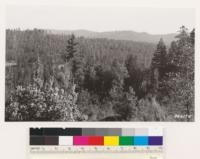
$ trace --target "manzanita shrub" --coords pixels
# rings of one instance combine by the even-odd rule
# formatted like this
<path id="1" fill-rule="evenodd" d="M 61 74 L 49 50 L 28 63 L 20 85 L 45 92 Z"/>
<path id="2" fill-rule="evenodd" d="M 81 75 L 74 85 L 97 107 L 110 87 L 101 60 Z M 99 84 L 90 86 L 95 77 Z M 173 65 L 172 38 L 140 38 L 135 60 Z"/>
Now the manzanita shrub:
<path id="1" fill-rule="evenodd" d="M 76 104 L 77 97 L 77 93 L 75 91 L 71 90 L 67 92 L 66 93 L 63 89 L 48 87 L 42 89 L 38 87 L 36 86 L 38 85 L 29 85 L 25 87 L 19 86 L 18 86 L 14 92 L 13 91 L 9 99 L 6 103 L 6 120 L 11 121 L 72 121 L 81 120 L 81 116 Z"/>

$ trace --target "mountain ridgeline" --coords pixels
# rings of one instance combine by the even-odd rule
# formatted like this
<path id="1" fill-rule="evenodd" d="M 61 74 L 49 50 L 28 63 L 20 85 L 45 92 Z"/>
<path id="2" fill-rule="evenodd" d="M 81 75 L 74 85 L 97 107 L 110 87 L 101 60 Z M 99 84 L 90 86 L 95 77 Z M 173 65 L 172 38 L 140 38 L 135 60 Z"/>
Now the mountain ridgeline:
<path id="1" fill-rule="evenodd" d="M 97 32 L 85 30 L 48 30 L 46 31 L 50 34 L 60 34 L 69 35 L 73 33 L 75 36 L 79 37 L 94 38 L 104 38 L 118 40 L 128 40 L 136 42 L 144 42 L 153 43 L 157 44 L 157 43 L 161 37 L 164 40 L 166 45 L 170 45 L 171 42 L 175 40 L 176 33 L 164 34 L 151 34 L 144 32 L 126 31 L 115 31 Z"/>

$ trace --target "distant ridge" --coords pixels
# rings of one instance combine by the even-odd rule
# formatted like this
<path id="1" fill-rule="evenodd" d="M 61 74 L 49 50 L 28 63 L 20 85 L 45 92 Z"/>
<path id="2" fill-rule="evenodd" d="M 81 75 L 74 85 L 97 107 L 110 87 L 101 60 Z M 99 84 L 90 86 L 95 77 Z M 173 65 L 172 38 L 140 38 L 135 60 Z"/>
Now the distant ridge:
<path id="1" fill-rule="evenodd" d="M 72 34 L 72 33 L 79 37 L 94 38 L 104 38 L 118 40 L 128 40 L 132 41 L 141 42 L 155 43 L 157 44 L 160 38 L 164 38 L 163 39 L 166 45 L 170 45 L 170 43 L 174 40 L 175 40 L 176 33 L 166 34 L 151 34 L 143 32 L 127 31 L 115 31 L 101 32 L 97 32 L 85 30 L 47 30 L 47 33 L 52 34 L 63 34 L 65 35 Z"/>

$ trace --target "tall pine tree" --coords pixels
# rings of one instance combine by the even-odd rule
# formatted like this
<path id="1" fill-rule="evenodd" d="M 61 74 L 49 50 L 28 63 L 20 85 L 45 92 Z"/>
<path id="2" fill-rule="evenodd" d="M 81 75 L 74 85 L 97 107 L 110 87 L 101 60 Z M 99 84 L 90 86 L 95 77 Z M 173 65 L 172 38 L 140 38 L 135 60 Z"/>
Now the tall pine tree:
<path id="1" fill-rule="evenodd" d="M 191 44 L 193 44 L 194 46 L 195 42 L 195 29 L 193 29 L 190 34 L 190 38 Z"/>
<path id="2" fill-rule="evenodd" d="M 64 54 L 64 61 L 67 62 L 75 56 L 73 55 L 77 52 L 77 48 L 76 47 L 78 43 L 76 42 L 75 41 L 75 37 L 73 33 L 68 41 L 67 40 L 66 54 Z"/>
<path id="3" fill-rule="evenodd" d="M 159 74 L 159 80 L 161 80 L 164 76 L 166 72 L 165 68 L 166 69 L 167 58 L 167 54 L 166 47 L 162 38 L 161 38 L 158 44 L 157 43 L 157 48 L 153 56 L 151 66 L 153 70 L 157 69 Z"/>
<path id="4" fill-rule="evenodd" d="M 64 61 L 67 63 L 69 63 L 72 75 L 72 81 L 78 84 L 78 89 L 79 87 L 79 86 L 83 84 L 84 78 L 84 62 L 85 64 L 84 58 L 83 51 L 81 51 L 79 46 L 78 43 L 77 41 L 76 43 L 76 39 L 73 33 L 67 42 L 66 53 L 65 55 L 64 53 Z"/>
<path id="5" fill-rule="evenodd" d="M 194 47 L 195 49 L 194 44 L 195 43 L 194 36 L 194 31 L 190 32 L 189 34 L 188 29 L 183 26 L 180 29 L 179 33 L 176 37 L 177 39 L 176 44 L 176 48 L 174 44 L 172 49 L 172 46 L 170 49 L 171 64 L 177 69 L 174 72 L 173 70 L 169 73 L 169 77 L 166 81 L 166 85 L 168 88 L 169 96 L 167 102 L 169 106 L 168 107 L 168 112 L 174 115 L 175 118 L 177 118 L 176 120 L 191 121 L 195 120 L 194 119 Z M 176 114 L 181 115 L 177 117 L 176 116 Z"/>

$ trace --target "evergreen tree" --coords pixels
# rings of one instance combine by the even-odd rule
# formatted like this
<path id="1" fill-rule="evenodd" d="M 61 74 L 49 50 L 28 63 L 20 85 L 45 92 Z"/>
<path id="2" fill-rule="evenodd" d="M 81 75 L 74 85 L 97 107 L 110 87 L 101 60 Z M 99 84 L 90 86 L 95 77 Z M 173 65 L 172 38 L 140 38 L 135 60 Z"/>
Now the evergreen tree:
<path id="1" fill-rule="evenodd" d="M 188 46 L 186 45 L 190 44 L 190 38 L 188 30 L 185 26 L 181 26 L 179 32 L 178 30 L 179 34 L 176 36 L 177 40 L 178 38 L 177 43 L 180 48 L 184 46 Z"/>
<path id="2" fill-rule="evenodd" d="M 64 54 L 64 61 L 67 62 L 75 56 L 73 55 L 77 52 L 77 48 L 76 47 L 78 43 L 76 42 L 75 41 L 75 37 L 73 33 L 70 38 L 67 42 L 66 54 Z"/>
<path id="3" fill-rule="evenodd" d="M 128 77 L 128 73 L 127 68 L 123 65 L 125 64 L 121 64 L 117 59 L 114 59 L 111 66 L 111 71 L 113 75 L 114 79 L 115 80 L 120 84 L 123 86 L 124 84 L 124 79 Z"/>
<path id="4" fill-rule="evenodd" d="M 176 36 L 177 40 L 172 42 L 169 50 L 168 59 L 168 64 L 173 66 L 174 68 L 175 69 L 170 72 L 177 72 L 184 71 L 187 64 L 186 60 L 189 58 L 188 55 L 190 51 L 189 51 L 187 55 L 186 50 L 193 48 L 194 42 L 194 29 L 189 35 L 189 33 L 188 29 L 184 26 L 182 26 L 181 28 L 180 26 L 179 34 Z M 192 56 L 191 56 L 192 58 L 194 57 Z"/>
<path id="5" fill-rule="evenodd" d="M 67 46 L 66 53 L 64 56 L 64 60 L 70 64 L 71 68 L 72 77 L 72 81 L 78 84 L 78 88 L 83 84 L 84 78 L 84 59 L 83 52 L 81 52 L 78 46 L 79 46 L 73 33 L 70 38 L 67 42 Z"/>
<path id="6" fill-rule="evenodd" d="M 137 114 L 137 109 L 136 105 L 137 101 L 137 96 L 136 98 L 135 93 L 132 87 L 129 87 L 129 90 L 126 92 L 124 92 L 122 86 L 117 82 L 115 81 L 114 80 L 112 89 L 110 90 L 111 102 L 113 111 L 118 115 L 120 115 L 121 119 L 125 121 L 130 121 L 131 119 L 135 119 Z"/>
<path id="7" fill-rule="evenodd" d="M 74 82 L 78 84 L 78 86 L 82 85 L 84 81 L 84 69 L 85 63 L 83 55 L 78 51 L 74 53 L 74 57 L 72 58 L 70 62 L 71 66 L 71 69 L 74 80 Z"/>
<path id="8" fill-rule="evenodd" d="M 166 73 L 166 68 L 167 58 L 167 54 L 166 47 L 162 38 L 161 38 L 158 44 L 157 43 L 157 48 L 153 56 L 151 66 L 152 70 L 153 70 L 157 69 L 159 74 L 159 80 L 162 80 Z"/>
<path id="9" fill-rule="evenodd" d="M 169 105 L 169 113 L 171 112 L 174 114 L 179 114 L 186 117 L 180 119 L 178 120 L 183 120 L 192 121 L 194 117 L 194 41 L 190 40 L 191 36 L 192 35 L 188 33 L 187 27 L 186 29 L 183 25 L 180 29 L 179 33 L 177 36 L 178 40 L 176 42 L 176 49 L 169 49 L 171 50 L 171 54 L 172 64 L 178 69 L 175 71 L 171 71 L 169 74 L 168 80 L 166 82 L 167 88 L 168 86 L 169 95 L 169 99 L 167 102 Z"/>
<path id="10" fill-rule="evenodd" d="M 195 42 L 195 29 L 193 29 L 190 34 L 190 38 L 191 44 L 193 44 L 194 46 Z"/>
<path id="11" fill-rule="evenodd" d="M 83 87 L 88 90 L 91 91 L 93 91 L 94 93 L 95 87 L 96 74 L 94 60 L 93 56 L 89 57 L 86 61 L 85 72 L 84 82 L 84 86 Z"/>
<path id="12" fill-rule="evenodd" d="M 168 52 L 168 62 L 167 60 L 168 64 L 168 65 L 172 65 L 175 66 L 177 62 L 178 58 L 177 60 L 178 52 L 178 47 L 176 41 L 172 41 Z"/>
<path id="13" fill-rule="evenodd" d="M 128 90 L 130 86 L 133 88 L 137 96 L 140 98 L 142 95 L 141 89 L 144 76 L 142 70 L 138 67 L 137 62 L 137 57 L 131 54 L 127 56 L 125 61 L 125 65 L 127 69 L 128 73 L 128 77 L 125 77 L 125 89 Z"/>

